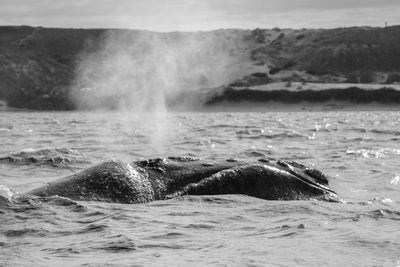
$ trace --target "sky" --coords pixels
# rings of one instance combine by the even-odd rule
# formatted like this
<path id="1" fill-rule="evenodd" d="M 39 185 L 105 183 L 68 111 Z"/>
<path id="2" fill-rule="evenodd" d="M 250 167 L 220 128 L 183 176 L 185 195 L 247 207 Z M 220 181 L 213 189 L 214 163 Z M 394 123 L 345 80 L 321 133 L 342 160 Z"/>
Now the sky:
<path id="1" fill-rule="evenodd" d="M 389 25 L 400 25 L 400 0 L 241 0 L 64 0 L 0 0 L 0 25 L 25 25 L 51 27 L 80 28 L 120 28 L 139 29 L 157 31 L 204 31 L 223 28 L 239 28 L 246 29 L 279 27 L 284 28 L 328 28 L 358 26 L 384 26 L 386 21 Z"/>

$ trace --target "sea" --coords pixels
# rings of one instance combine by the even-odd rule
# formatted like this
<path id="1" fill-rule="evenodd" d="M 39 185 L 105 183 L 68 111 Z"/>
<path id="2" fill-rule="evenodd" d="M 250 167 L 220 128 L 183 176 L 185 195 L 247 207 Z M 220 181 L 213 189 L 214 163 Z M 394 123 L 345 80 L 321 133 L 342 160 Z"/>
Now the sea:
<path id="1" fill-rule="evenodd" d="M 185 112 L 148 114 L 144 113 L 95 111 L 91 112 L 38 112 L 18 111 L 0 112 L 0 192 L 25 192 L 61 177 L 67 176 L 107 160 L 116 159 L 131 162 L 136 160 L 169 156 L 196 156 L 207 160 L 231 158 L 249 160 L 264 158 L 293 160 L 320 170 L 330 177 L 330 186 L 346 202 L 342 203 L 330 203 L 318 201 L 269 201 L 243 195 L 188 196 L 143 204 L 124 204 L 76 201 L 60 197 L 53 197 L 0 207 L 0 266 L 385 266 L 400 267 L 400 111 L 327 111 L 305 112 Z"/>

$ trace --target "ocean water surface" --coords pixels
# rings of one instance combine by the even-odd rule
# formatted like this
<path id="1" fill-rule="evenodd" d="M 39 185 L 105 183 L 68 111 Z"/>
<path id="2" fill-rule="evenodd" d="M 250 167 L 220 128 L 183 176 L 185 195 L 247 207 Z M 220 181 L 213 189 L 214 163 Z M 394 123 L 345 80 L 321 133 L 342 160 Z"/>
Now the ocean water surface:
<path id="1" fill-rule="evenodd" d="M 264 112 L 140 114 L 103 112 L 0 112 L 0 193 L 6 194 L 8 189 L 22 193 L 60 177 L 69 175 L 106 160 L 117 159 L 128 161 L 166 156 L 195 155 L 205 159 L 235 158 L 239 159 L 280 158 L 293 160 L 318 168 L 331 177 L 330 185 L 346 203 L 330 203 L 311 201 L 268 201 L 240 195 L 202 196 L 187 196 L 169 200 L 135 205 L 72 201 L 66 198 L 54 197 L 36 201 L 27 201 L 11 207 L 0 207 L 0 266 L 289 266 L 400 266 L 400 112 L 348 112 Z"/>

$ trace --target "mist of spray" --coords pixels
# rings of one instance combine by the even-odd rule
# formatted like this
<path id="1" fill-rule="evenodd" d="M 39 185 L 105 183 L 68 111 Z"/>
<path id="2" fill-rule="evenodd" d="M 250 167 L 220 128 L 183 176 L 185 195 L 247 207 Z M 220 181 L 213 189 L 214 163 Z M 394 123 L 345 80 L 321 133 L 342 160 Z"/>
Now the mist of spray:
<path id="1" fill-rule="evenodd" d="M 114 109 L 125 112 L 125 116 L 139 116 L 145 118 L 140 123 L 147 127 L 154 127 L 155 136 L 150 136 L 160 148 L 169 141 L 162 137 L 167 130 L 164 126 L 167 119 L 167 100 L 172 98 L 184 91 L 220 85 L 232 79 L 233 74 L 228 71 L 232 61 L 229 48 L 235 45 L 235 41 L 220 35 L 218 31 L 209 33 L 156 33 L 143 31 L 109 30 L 100 40 L 96 40 L 96 48 L 90 47 L 80 55 L 72 90 L 72 97 L 79 109 Z"/>

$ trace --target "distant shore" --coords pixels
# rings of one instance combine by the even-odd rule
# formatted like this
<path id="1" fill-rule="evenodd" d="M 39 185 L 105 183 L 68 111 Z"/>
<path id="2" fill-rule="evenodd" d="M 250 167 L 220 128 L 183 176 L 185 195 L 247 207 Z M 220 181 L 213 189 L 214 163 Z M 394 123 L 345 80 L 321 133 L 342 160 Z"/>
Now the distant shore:
<path id="1" fill-rule="evenodd" d="M 257 110 L 273 110 L 314 111 L 365 110 L 400 110 L 400 85 L 365 84 L 327 83 L 271 83 L 269 84 L 246 87 L 236 87 L 228 86 L 223 88 L 219 88 L 216 92 L 209 92 L 205 104 L 206 107 L 213 110 L 242 110 L 246 109 Z"/>
<path id="2" fill-rule="evenodd" d="M 171 98 L 167 102 L 166 107 L 168 111 L 176 112 L 205 111 L 214 111 L 221 112 L 225 111 L 240 112 L 250 111 L 265 112 L 276 112 L 280 111 L 295 112 L 299 111 L 303 112 L 316 111 L 376 111 L 380 110 L 393 111 L 400 111 L 400 84 L 387 85 L 383 84 L 358 84 L 336 83 L 303 83 L 297 82 L 289 83 L 278 82 L 261 85 L 245 87 L 234 87 L 230 86 L 197 90 L 190 93 L 185 91 Z M 1 101 L 0 112 L 25 111 L 35 111 L 35 109 L 17 108 L 9 107 L 5 101 Z M 89 110 L 119 110 L 119 107 L 113 108 L 106 107 L 95 109 L 86 109 Z M 42 109 L 36 111 L 47 111 L 52 109 Z M 71 112 L 78 109 L 70 109 Z"/>
<path id="3" fill-rule="evenodd" d="M 275 82 L 266 84 L 247 87 L 234 87 L 237 89 L 244 89 L 248 88 L 254 90 L 266 91 L 279 90 L 298 91 L 303 90 L 301 91 L 310 90 L 318 90 L 341 89 L 345 89 L 355 87 L 359 88 L 363 90 L 377 90 L 385 88 L 389 88 L 400 91 L 400 83 L 394 84 L 362 83 L 329 83 L 307 82 Z"/>
<path id="4" fill-rule="evenodd" d="M 318 103 L 304 102 L 293 104 L 288 104 L 279 102 L 271 101 L 261 103 L 257 103 L 246 101 L 238 103 L 226 102 L 221 102 L 220 104 L 206 107 L 200 110 L 207 112 L 340 112 L 363 111 L 371 112 L 376 111 L 400 111 L 400 105 L 392 104 L 373 103 L 365 104 L 355 104 L 347 101 L 337 102 Z"/>
<path id="5" fill-rule="evenodd" d="M 219 105 L 223 102 L 236 105 L 243 101 L 254 103 L 280 102 L 297 106 L 301 102 L 324 103 L 347 101 L 359 105 L 369 104 L 373 102 L 391 105 L 400 104 L 400 26 L 380 27 L 354 27 L 330 29 L 256 29 L 250 30 L 228 29 L 205 32 L 181 32 L 161 33 L 135 30 L 113 29 L 71 29 L 18 26 L 0 26 L 0 104 L 0 110 L 28 109 L 33 110 L 116 110 L 122 105 L 129 107 L 152 106 L 162 94 L 174 102 L 173 108 L 183 103 L 188 110 Z M 201 88 L 209 88 L 205 99 Z M 193 98 L 187 101 L 186 96 Z"/>

